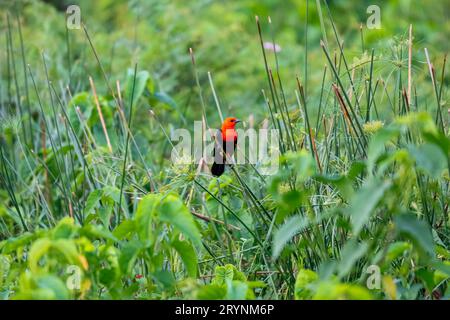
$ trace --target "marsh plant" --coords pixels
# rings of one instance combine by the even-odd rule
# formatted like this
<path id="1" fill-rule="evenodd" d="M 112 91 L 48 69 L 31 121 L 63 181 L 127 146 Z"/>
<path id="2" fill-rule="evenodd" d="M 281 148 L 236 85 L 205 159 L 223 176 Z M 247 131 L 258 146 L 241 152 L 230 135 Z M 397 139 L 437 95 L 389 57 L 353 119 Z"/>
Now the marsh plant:
<path id="1" fill-rule="evenodd" d="M 446 60 L 448 22 L 439 23 L 440 32 L 423 21 L 431 15 L 440 22 L 435 6 L 415 2 L 409 7 L 416 15 L 417 24 L 403 24 L 396 4 L 382 4 L 381 29 L 365 27 L 367 4 L 352 6 L 327 1 L 302 1 L 275 8 L 268 2 L 205 3 L 188 5 L 182 1 L 121 1 L 80 1 L 78 9 L 55 8 L 40 1 L 19 1 L 0 5 L 2 49 L 0 55 L 0 295 L 2 299 L 448 299 L 450 272 L 448 70 Z M 204 145 L 226 115 L 242 118 L 246 125 L 235 160 L 220 177 L 212 177 Z M 270 162 L 259 157 L 261 152 L 246 132 L 276 132 L 276 140 L 266 139 Z M 180 157 L 178 147 L 180 129 L 192 139 Z M 71 29 L 69 21 L 81 27 Z"/>

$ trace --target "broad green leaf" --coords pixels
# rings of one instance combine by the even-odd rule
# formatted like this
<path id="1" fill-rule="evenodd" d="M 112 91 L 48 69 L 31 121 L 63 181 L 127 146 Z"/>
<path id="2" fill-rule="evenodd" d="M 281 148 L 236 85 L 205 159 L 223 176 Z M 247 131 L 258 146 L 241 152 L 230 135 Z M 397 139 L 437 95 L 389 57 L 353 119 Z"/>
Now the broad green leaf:
<path id="1" fill-rule="evenodd" d="M 118 240 L 109 230 L 102 226 L 91 224 L 89 224 L 80 229 L 80 234 L 86 236 L 91 239 L 98 239 L 109 240 L 113 242 L 118 242 Z"/>
<path id="2" fill-rule="evenodd" d="M 289 218 L 287 220 L 275 233 L 273 240 L 272 249 L 272 255 L 273 259 L 277 258 L 288 241 L 289 241 L 297 234 L 303 230 L 308 226 L 308 218 L 296 215 Z"/>
<path id="3" fill-rule="evenodd" d="M 4 255 L 1 255 L 0 253 L 0 292 L 3 287 L 4 279 L 6 277 L 10 270 L 11 264 L 10 258 Z"/>
<path id="4" fill-rule="evenodd" d="M 154 238 L 153 231 L 152 223 L 154 218 L 157 213 L 156 208 L 159 204 L 161 200 L 161 195 L 157 194 L 148 194 L 141 199 L 138 205 L 135 217 L 137 231 L 140 241 L 150 240 Z"/>
<path id="5" fill-rule="evenodd" d="M 150 75 L 148 71 L 144 70 L 138 71 L 136 74 L 136 79 L 134 83 L 134 69 L 129 69 L 128 71 L 125 90 L 125 98 L 127 99 L 126 103 L 129 104 L 131 100 L 131 96 L 133 93 L 133 98 L 134 104 L 136 103 L 143 93 L 145 88 L 147 87 L 147 83 L 150 79 Z M 133 92 L 133 82 L 134 84 L 134 93 Z"/>
<path id="6" fill-rule="evenodd" d="M 60 300 L 65 300 L 69 298 L 69 293 L 65 284 L 61 279 L 55 276 L 51 275 L 43 275 L 45 276 L 40 276 L 35 280 L 36 284 L 39 289 L 47 289 L 51 291 L 53 295 L 53 299 Z"/>
<path id="7" fill-rule="evenodd" d="M 56 227 L 52 230 L 51 235 L 52 233 L 52 239 L 68 239 L 75 233 L 76 229 L 73 218 L 67 217 L 59 221 Z"/>
<path id="8" fill-rule="evenodd" d="M 422 281 L 429 292 L 433 292 L 432 291 L 436 284 L 435 285 L 434 278 L 434 271 L 430 270 L 426 268 L 419 268 L 415 273 L 416 276 Z"/>
<path id="9" fill-rule="evenodd" d="M 216 266 L 215 269 L 215 276 L 212 282 L 219 285 L 223 285 L 228 281 L 229 281 L 233 280 L 234 276 L 234 269 L 233 265 L 229 264 L 228 264 L 224 266 Z"/>
<path id="10" fill-rule="evenodd" d="M 440 149 L 447 159 L 450 158 L 450 138 L 445 135 L 441 132 L 423 132 L 423 134 L 424 140 L 440 148 Z"/>
<path id="11" fill-rule="evenodd" d="M 117 279 L 117 274 L 119 273 L 115 271 L 117 270 L 110 268 L 104 268 L 98 271 L 99 275 L 99 282 L 109 287 L 113 287 L 114 283 Z"/>
<path id="12" fill-rule="evenodd" d="M 196 225 L 192 215 L 184 204 L 178 196 L 173 195 L 169 195 L 164 198 L 159 208 L 159 216 L 160 220 L 168 223 L 179 229 L 184 235 L 192 241 L 195 245 L 200 246 L 201 244 L 201 235 Z"/>
<path id="13" fill-rule="evenodd" d="M 306 269 L 300 269 L 297 275 L 295 285 L 295 292 L 294 292 L 296 301 L 297 300 L 304 299 L 311 299 L 313 294 L 313 292 L 311 288 L 311 284 L 315 282 L 318 278 L 318 275 L 314 271 Z"/>
<path id="14" fill-rule="evenodd" d="M 121 270 L 123 274 L 130 274 L 135 262 L 137 257 L 139 254 L 141 250 L 141 244 L 137 241 L 130 241 L 125 244 L 121 249 L 119 258 L 119 262 L 120 270 Z"/>
<path id="15" fill-rule="evenodd" d="M 52 248 L 57 250 L 63 254 L 69 264 L 79 265 L 79 254 L 77 250 L 77 248 L 74 241 L 72 240 L 63 239 L 60 239 L 52 241 Z"/>
<path id="16" fill-rule="evenodd" d="M 26 232 L 21 235 L 17 237 L 10 238 L 6 241 L 0 242 L 0 249 L 3 253 L 7 254 L 12 252 L 29 244 L 35 239 L 39 236 L 37 235 L 39 234 Z"/>
<path id="17" fill-rule="evenodd" d="M 50 252 L 50 249 L 57 250 L 64 256 L 66 260 L 65 262 L 69 264 L 80 265 L 79 254 L 77 248 L 73 240 L 64 239 L 52 240 L 45 238 L 41 238 L 36 240 L 31 247 L 28 260 L 31 272 L 36 273 L 39 269 L 39 262 L 42 257 L 46 254 Z"/>
<path id="18" fill-rule="evenodd" d="M 444 259 L 448 261 L 450 261 L 450 250 L 447 250 L 444 246 L 438 245 L 436 247 L 436 253 Z"/>
<path id="19" fill-rule="evenodd" d="M 406 251 L 411 249 L 411 245 L 407 242 L 402 241 L 398 241 L 389 245 L 386 255 L 385 260 L 385 264 L 389 264 L 393 261 L 399 257 Z"/>
<path id="20" fill-rule="evenodd" d="M 302 193 L 297 190 L 290 190 L 281 194 L 281 200 L 279 204 L 286 212 L 292 212 L 299 207 L 302 203 Z"/>
<path id="21" fill-rule="evenodd" d="M 369 174 L 372 174 L 374 168 L 377 160 L 385 151 L 385 144 L 392 139 L 398 136 L 400 132 L 399 128 L 396 126 L 390 126 L 385 128 L 384 128 L 379 131 L 374 135 L 370 141 L 368 148 L 367 158 L 368 170 Z"/>
<path id="22" fill-rule="evenodd" d="M 233 280 L 245 281 L 246 283 L 247 279 L 244 273 L 238 270 L 234 265 L 228 264 L 225 266 L 232 266 L 233 270 Z"/>
<path id="23" fill-rule="evenodd" d="M 249 289 L 258 288 L 263 288 L 267 286 L 265 282 L 261 281 L 246 281 L 247 285 L 248 285 Z"/>
<path id="24" fill-rule="evenodd" d="M 116 203 L 119 203 L 120 201 L 120 189 L 114 186 L 105 186 L 103 189 L 103 197 L 105 197 L 111 199 Z M 122 199 L 123 201 L 123 198 Z"/>
<path id="25" fill-rule="evenodd" d="M 135 232 L 136 230 L 136 224 L 134 220 L 125 220 L 121 222 L 121 224 L 114 229 L 113 234 L 116 237 L 121 240 L 128 237 L 130 234 Z"/>
<path id="26" fill-rule="evenodd" d="M 51 247 L 52 243 L 50 239 L 46 238 L 42 238 L 37 240 L 36 240 L 31 247 L 29 253 L 28 261 L 30 269 L 33 273 L 37 272 L 39 268 L 38 265 L 40 258 L 45 255 Z"/>
<path id="27" fill-rule="evenodd" d="M 380 200 L 383 196 L 385 191 L 391 186 L 390 181 L 382 182 L 377 179 L 373 178 L 356 193 L 353 198 L 350 206 L 348 212 L 352 220 L 353 232 L 358 235 L 360 231 L 369 219 L 371 214 Z"/>
<path id="28" fill-rule="evenodd" d="M 177 239 L 177 240 L 172 241 L 171 246 L 177 251 L 181 258 L 186 268 L 186 270 L 189 276 L 195 278 L 197 277 L 198 262 L 197 257 L 195 250 L 191 244 L 187 241 L 182 241 Z"/>
<path id="29" fill-rule="evenodd" d="M 313 297 L 314 300 L 371 300 L 372 296 L 369 291 L 365 288 L 361 286 L 344 283 L 336 283 L 332 281 L 327 281 L 319 283 L 319 284 Z"/>
<path id="30" fill-rule="evenodd" d="M 430 263 L 433 268 L 442 275 L 446 277 L 450 277 L 450 261 L 444 261 L 442 262 L 438 260 L 434 261 L 433 261 Z"/>
<path id="31" fill-rule="evenodd" d="M 341 258 L 339 263 L 337 266 L 338 276 L 341 278 L 348 274 L 352 269 L 352 268 L 357 261 L 364 256 L 368 248 L 368 244 L 365 242 L 359 242 L 353 239 L 351 239 L 346 243 L 342 249 L 341 254 Z"/>
<path id="32" fill-rule="evenodd" d="M 86 120 L 89 124 L 91 117 L 93 113 L 94 106 L 94 102 L 90 96 L 88 92 L 82 92 L 75 94 L 68 104 L 68 108 L 67 113 L 68 113 L 68 117 L 73 127 L 75 132 L 80 136 L 83 132 L 82 126 L 80 124 L 80 118 L 77 112 L 76 108 L 79 108 L 79 112 L 81 113 L 82 118 Z"/>
<path id="33" fill-rule="evenodd" d="M 429 256 L 434 256 L 434 244 L 432 234 L 429 226 L 426 222 L 422 220 L 418 220 L 414 214 L 402 214 L 394 218 L 394 219 L 397 232 L 412 241 L 416 249 L 419 249 L 420 252 L 424 253 Z"/>
<path id="34" fill-rule="evenodd" d="M 433 178 L 438 179 L 442 176 L 442 172 L 447 168 L 447 162 L 448 160 L 446 156 L 439 147 L 433 144 L 426 143 L 419 146 L 410 146 L 409 149 L 410 154 L 412 155 L 416 162 L 417 167 L 423 171 L 424 171 Z"/>
<path id="35" fill-rule="evenodd" d="M 245 282 L 235 280 L 235 281 L 228 280 L 226 283 L 227 287 L 227 292 L 226 299 L 231 300 L 244 300 L 247 298 L 248 286 Z"/>
<path id="36" fill-rule="evenodd" d="M 176 109 L 177 106 L 175 100 L 173 100 L 173 98 L 166 93 L 164 92 L 155 92 L 152 97 L 152 100 L 155 100 L 162 103 L 167 106 L 172 107 L 170 108 Z"/>
<path id="37" fill-rule="evenodd" d="M 227 293 L 227 290 L 225 286 L 216 284 L 212 284 L 208 285 L 201 286 L 196 295 L 196 298 L 200 300 L 224 300 Z"/>
<path id="38" fill-rule="evenodd" d="M 93 212 L 93 211 L 98 204 L 103 195 L 103 190 L 93 190 L 89 195 L 86 201 L 86 204 L 84 209 L 84 213 L 86 216 Z"/>
<path id="39" fill-rule="evenodd" d="M 303 149 L 298 152 L 289 152 L 285 153 L 282 157 L 282 161 L 287 163 L 293 170 L 297 175 L 298 182 L 302 182 L 313 175 L 316 171 L 315 162 L 310 153 Z"/>
<path id="40" fill-rule="evenodd" d="M 153 272 L 152 275 L 158 282 L 164 286 L 165 290 L 170 290 L 175 286 L 176 282 L 173 273 L 167 270 L 158 270 L 160 271 Z"/>

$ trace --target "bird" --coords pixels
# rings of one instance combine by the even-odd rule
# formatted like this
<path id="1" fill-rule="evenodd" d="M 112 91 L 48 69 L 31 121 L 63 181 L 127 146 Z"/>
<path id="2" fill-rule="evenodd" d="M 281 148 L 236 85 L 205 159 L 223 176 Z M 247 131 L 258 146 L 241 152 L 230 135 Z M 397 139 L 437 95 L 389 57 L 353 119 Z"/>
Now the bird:
<path id="1" fill-rule="evenodd" d="M 232 156 L 236 148 L 238 135 L 235 129 L 236 124 L 242 122 L 242 121 L 234 117 L 229 117 L 224 120 L 216 138 L 216 142 L 213 151 L 214 161 L 211 168 L 211 173 L 215 176 L 220 176 L 224 173 L 227 155 L 230 157 Z"/>

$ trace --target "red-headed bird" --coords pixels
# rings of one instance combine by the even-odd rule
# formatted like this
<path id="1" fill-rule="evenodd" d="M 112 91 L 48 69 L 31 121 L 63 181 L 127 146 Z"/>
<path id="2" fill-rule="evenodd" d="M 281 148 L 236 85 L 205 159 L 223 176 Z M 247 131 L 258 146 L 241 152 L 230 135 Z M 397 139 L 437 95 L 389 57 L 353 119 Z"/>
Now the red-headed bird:
<path id="1" fill-rule="evenodd" d="M 237 142 L 237 133 L 235 130 L 235 125 L 242 121 L 234 117 L 227 117 L 224 121 L 217 137 L 216 138 L 216 142 L 213 153 L 214 158 L 214 162 L 211 168 L 211 173 L 215 176 L 219 176 L 223 174 L 225 169 L 226 159 L 226 154 L 230 157 L 232 156 L 236 148 Z"/>

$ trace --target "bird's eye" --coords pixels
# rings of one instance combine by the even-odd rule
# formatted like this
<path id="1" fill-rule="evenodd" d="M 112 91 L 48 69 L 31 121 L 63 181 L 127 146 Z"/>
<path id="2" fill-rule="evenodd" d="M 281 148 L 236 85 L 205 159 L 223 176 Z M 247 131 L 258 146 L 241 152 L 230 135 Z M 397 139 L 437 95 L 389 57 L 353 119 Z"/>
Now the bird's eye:
<path id="1" fill-rule="evenodd" d="M 232 122 L 235 122 L 235 120 L 233 119 L 229 120 Z"/>

